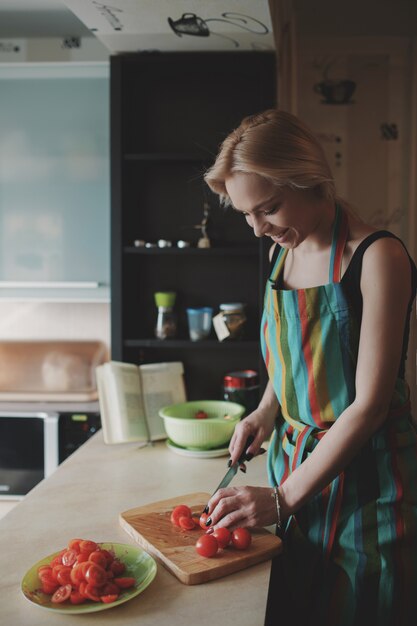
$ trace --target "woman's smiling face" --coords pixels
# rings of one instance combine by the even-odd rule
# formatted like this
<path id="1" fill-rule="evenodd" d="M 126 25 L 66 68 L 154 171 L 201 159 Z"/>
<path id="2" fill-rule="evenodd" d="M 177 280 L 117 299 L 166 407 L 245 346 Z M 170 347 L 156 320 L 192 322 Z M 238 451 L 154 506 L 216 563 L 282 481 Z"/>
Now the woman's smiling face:
<path id="1" fill-rule="evenodd" d="M 295 190 L 289 187 L 279 187 L 257 174 L 236 172 L 225 180 L 226 189 L 235 210 L 245 216 L 247 222 L 253 229 L 255 236 L 260 237 L 265 236 L 269 237 L 276 243 L 285 248 L 295 248 L 317 228 L 318 215 L 313 206 L 321 202 L 313 190 Z"/>

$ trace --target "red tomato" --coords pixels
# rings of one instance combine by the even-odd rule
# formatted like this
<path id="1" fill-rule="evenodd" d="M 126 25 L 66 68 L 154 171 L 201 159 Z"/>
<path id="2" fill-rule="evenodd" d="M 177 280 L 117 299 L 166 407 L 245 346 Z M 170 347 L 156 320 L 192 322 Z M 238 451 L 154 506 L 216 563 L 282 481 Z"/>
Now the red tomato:
<path id="1" fill-rule="evenodd" d="M 68 549 L 73 550 L 78 554 L 80 551 L 80 542 L 83 540 L 81 539 L 76 538 L 71 540 L 70 541 L 68 544 Z"/>
<path id="2" fill-rule="evenodd" d="M 100 586 L 106 583 L 108 579 L 106 573 L 105 569 L 93 563 L 92 562 L 86 571 L 85 576 L 86 581 L 91 585 L 96 586 Z"/>
<path id="3" fill-rule="evenodd" d="M 102 568 L 106 568 L 107 564 L 107 560 L 106 556 L 102 553 L 103 552 L 99 549 L 89 554 L 88 560 L 102 567 Z"/>
<path id="4" fill-rule="evenodd" d="M 118 595 L 120 592 L 120 588 L 115 584 L 111 582 L 110 582 L 105 585 L 101 591 L 102 595 L 114 595 L 114 594 Z"/>
<path id="5" fill-rule="evenodd" d="M 82 563 L 88 561 L 89 557 L 89 554 L 84 552 L 85 553 L 81 552 L 77 555 L 77 557 L 76 559 L 77 563 Z"/>
<path id="6" fill-rule="evenodd" d="M 80 563 L 82 564 L 75 564 L 71 570 L 70 576 L 71 582 L 74 586 L 78 586 L 80 583 L 85 581 L 85 575 L 86 567 L 84 563 Z M 88 566 L 89 568 L 89 563 Z"/>
<path id="7" fill-rule="evenodd" d="M 38 571 L 38 576 L 42 582 L 44 580 L 51 582 L 51 583 L 56 581 L 55 577 L 53 575 L 53 571 L 51 567 L 47 568 L 45 567 Z"/>
<path id="8" fill-rule="evenodd" d="M 85 597 L 96 602 L 100 602 L 100 597 L 98 588 L 92 584 L 86 583 L 84 589 L 84 594 L 81 590 L 81 584 L 80 587 L 80 593 Z"/>
<path id="9" fill-rule="evenodd" d="M 195 524 L 192 518 L 193 517 L 189 517 L 181 516 L 179 519 L 179 526 L 183 529 L 187 530 L 191 530 L 195 528 Z"/>
<path id="10" fill-rule="evenodd" d="M 184 516 L 185 517 L 192 517 L 192 513 L 190 508 L 188 506 L 184 505 L 177 505 L 173 510 L 171 514 L 171 522 L 178 526 L 179 526 L 179 518 Z"/>
<path id="11" fill-rule="evenodd" d="M 218 542 L 220 548 L 224 549 L 230 542 L 231 538 L 231 533 L 228 529 L 224 527 L 222 527 L 215 529 L 214 532 L 213 531 L 212 536 L 216 538 Z"/>
<path id="12" fill-rule="evenodd" d="M 98 545 L 94 542 L 89 540 L 81 540 L 79 546 L 80 544 L 80 549 L 81 553 L 85 553 L 89 554 L 94 551 L 97 550 Z"/>
<path id="13" fill-rule="evenodd" d="M 125 569 L 125 564 L 118 560 L 114 560 L 110 565 L 110 570 L 114 575 L 119 576 L 124 573 Z"/>
<path id="14" fill-rule="evenodd" d="M 80 592 L 75 590 L 71 592 L 70 597 L 70 603 L 74 605 L 76 605 L 84 603 L 86 599 L 84 596 L 82 596 Z"/>
<path id="15" fill-rule="evenodd" d="M 116 594 L 107 594 L 109 595 L 104 595 L 100 596 L 100 600 L 104 603 L 110 603 L 114 602 L 118 599 L 118 595 Z"/>
<path id="16" fill-rule="evenodd" d="M 204 411 L 202 410 L 198 410 L 194 415 L 195 419 L 206 419 L 208 418 L 208 414 Z"/>
<path id="17" fill-rule="evenodd" d="M 66 566 L 72 567 L 76 561 L 77 559 L 77 553 L 73 550 L 66 550 L 62 556 L 62 564 Z"/>
<path id="18" fill-rule="evenodd" d="M 47 572 L 52 573 L 52 569 L 50 565 L 43 565 L 38 568 L 38 576 L 41 577 L 41 573 L 43 572 Z"/>
<path id="19" fill-rule="evenodd" d="M 61 586 L 56 590 L 52 596 L 51 601 L 51 602 L 56 603 L 60 603 L 64 602 L 68 599 L 69 599 L 71 594 L 72 588 L 70 584 L 66 584 L 66 585 Z"/>
<path id="20" fill-rule="evenodd" d="M 63 566 L 62 569 L 59 570 L 57 574 L 57 580 L 60 585 L 65 585 L 70 584 L 72 583 L 71 578 L 71 576 L 72 568 Z"/>
<path id="21" fill-rule="evenodd" d="M 251 543 L 252 539 L 250 532 L 245 528 L 238 528 L 234 530 L 233 529 L 231 539 L 233 546 L 239 550 L 244 550 L 248 548 Z"/>
<path id="22" fill-rule="evenodd" d="M 209 516 L 205 513 L 202 513 L 199 519 L 199 526 L 205 530 L 207 530 L 206 522 Z"/>
<path id="23" fill-rule="evenodd" d="M 52 594 L 58 589 L 59 585 L 57 582 L 42 581 L 41 584 L 41 588 L 43 592 L 44 593 L 50 595 Z"/>
<path id="24" fill-rule="evenodd" d="M 136 581 L 135 578 L 131 577 L 117 577 L 119 578 L 114 578 L 114 583 L 121 589 L 129 588 L 135 585 Z"/>
<path id="25" fill-rule="evenodd" d="M 210 558 L 214 556 L 217 552 L 219 547 L 217 539 L 211 535 L 201 535 L 197 541 L 196 546 L 197 551 L 201 556 Z"/>

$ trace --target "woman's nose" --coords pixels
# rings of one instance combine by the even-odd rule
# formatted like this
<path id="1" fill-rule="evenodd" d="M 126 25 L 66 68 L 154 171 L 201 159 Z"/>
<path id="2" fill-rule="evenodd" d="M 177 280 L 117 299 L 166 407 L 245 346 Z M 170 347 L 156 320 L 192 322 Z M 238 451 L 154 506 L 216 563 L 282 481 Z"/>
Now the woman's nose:
<path id="1" fill-rule="evenodd" d="M 267 231 L 267 225 L 266 221 L 263 216 L 252 216 L 252 227 L 254 231 L 255 236 L 258 237 L 262 237 Z"/>

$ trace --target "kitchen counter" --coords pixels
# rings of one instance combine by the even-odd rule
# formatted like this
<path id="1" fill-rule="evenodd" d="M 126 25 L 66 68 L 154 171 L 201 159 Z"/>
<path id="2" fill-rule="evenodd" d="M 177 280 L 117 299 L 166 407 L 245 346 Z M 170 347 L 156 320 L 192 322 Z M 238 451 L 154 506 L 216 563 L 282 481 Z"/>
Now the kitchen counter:
<path id="1" fill-rule="evenodd" d="M 105 445 L 100 431 L 72 455 L 47 479 L 38 484 L 21 502 L 0 521 L 0 561 L 1 585 L 0 626 L 42 626 L 62 624 L 96 624 L 156 626 L 168 623 L 172 626 L 188 624 L 208 625 L 214 624 L 248 626 L 261 626 L 264 622 L 270 567 L 270 560 L 205 584 L 188 586 L 181 583 L 159 563 L 156 578 L 146 590 L 125 604 L 103 612 L 76 616 L 57 615 L 31 604 L 22 594 L 20 588 L 21 580 L 27 570 L 41 558 L 64 547 L 71 538 L 77 537 L 134 544 L 133 539 L 119 526 L 118 513 L 138 506 L 195 492 L 212 492 L 226 469 L 227 456 L 207 459 L 181 456 L 169 450 L 163 441 L 147 446 L 136 444 Z M 233 484 L 266 485 L 265 455 L 252 460 L 245 475 L 239 472 Z"/>

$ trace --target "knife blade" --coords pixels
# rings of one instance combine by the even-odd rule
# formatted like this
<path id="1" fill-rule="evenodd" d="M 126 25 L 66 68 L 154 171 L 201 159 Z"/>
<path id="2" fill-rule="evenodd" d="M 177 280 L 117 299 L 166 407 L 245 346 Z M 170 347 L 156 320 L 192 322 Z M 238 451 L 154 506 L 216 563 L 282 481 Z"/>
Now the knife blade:
<path id="1" fill-rule="evenodd" d="M 240 465 L 248 461 L 253 457 L 247 458 L 246 450 L 251 444 L 254 440 L 254 436 L 249 435 L 245 444 L 244 449 L 241 455 L 236 463 L 230 467 L 217 487 L 213 492 L 211 497 L 220 489 L 228 486 L 233 478 L 236 474 L 238 470 Z M 202 513 L 207 513 L 208 511 L 207 506 Z"/>

